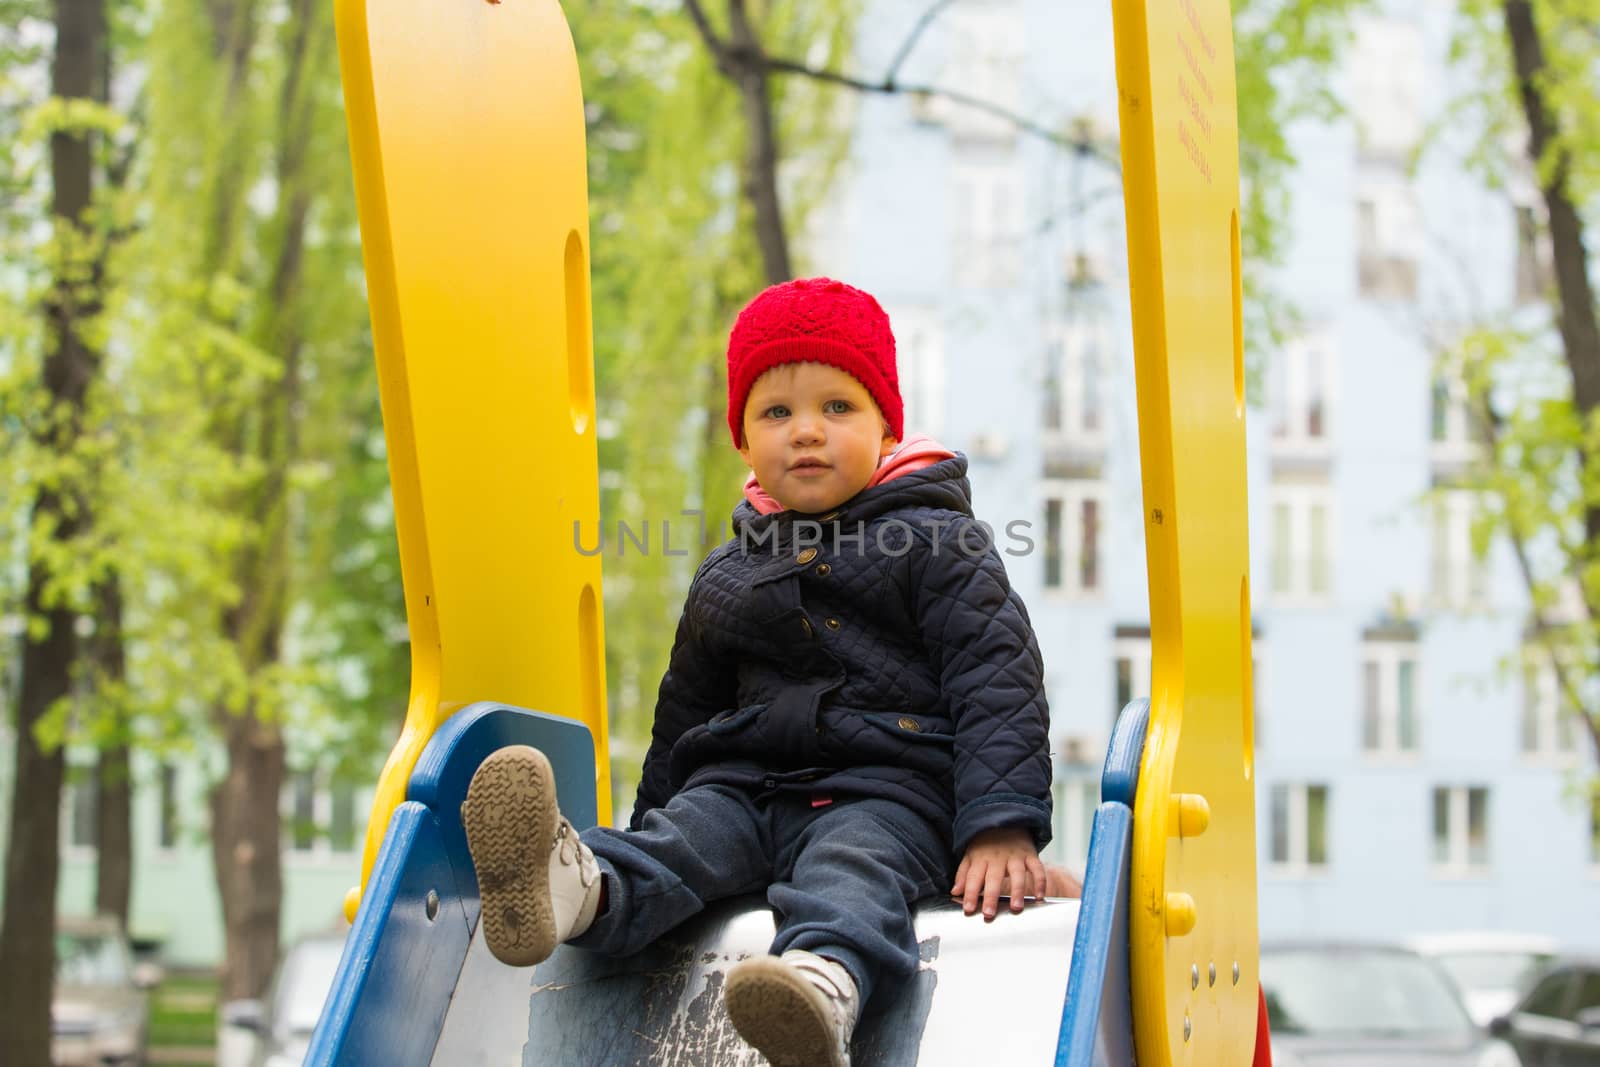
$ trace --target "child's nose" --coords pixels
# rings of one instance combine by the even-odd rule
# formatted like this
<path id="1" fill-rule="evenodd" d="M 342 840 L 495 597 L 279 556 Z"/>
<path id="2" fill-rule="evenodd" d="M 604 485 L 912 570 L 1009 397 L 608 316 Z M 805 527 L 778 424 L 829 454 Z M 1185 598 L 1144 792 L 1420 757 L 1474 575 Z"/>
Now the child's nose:
<path id="1" fill-rule="evenodd" d="M 805 414 L 797 417 L 793 424 L 794 440 L 798 443 L 809 443 L 820 441 L 823 437 L 822 419 L 814 414 Z"/>

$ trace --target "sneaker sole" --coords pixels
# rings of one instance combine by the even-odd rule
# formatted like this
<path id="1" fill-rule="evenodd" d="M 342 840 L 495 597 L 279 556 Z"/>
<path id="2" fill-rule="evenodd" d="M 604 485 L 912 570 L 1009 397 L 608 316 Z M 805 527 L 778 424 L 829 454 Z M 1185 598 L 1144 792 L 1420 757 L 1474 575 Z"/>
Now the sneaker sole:
<path id="1" fill-rule="evenodd" d="M 724 999 L 729 1018 L 742 1038 L 768 1059 L 772 1067 L 849 1067 L 848 1060 L 837 1056 L 836 1038 L 830 1010 L 810 983 L 790 966 L 771 956 L 745 960 L 729 971 L 726 981 Z"/>
<path id="2" fill-rule="evenodd" d="M 544 754 L 528 746 L 511 746 L 492 753 L 476 770 L 461 808 L 462 821 L 479 884 L 480 898 L 480 931 L 492 954 L 505 964 L 530 967 L 547 959 L 558 945 L 549 887 L 549 855 L 559 819 L 553 770 Z"/>

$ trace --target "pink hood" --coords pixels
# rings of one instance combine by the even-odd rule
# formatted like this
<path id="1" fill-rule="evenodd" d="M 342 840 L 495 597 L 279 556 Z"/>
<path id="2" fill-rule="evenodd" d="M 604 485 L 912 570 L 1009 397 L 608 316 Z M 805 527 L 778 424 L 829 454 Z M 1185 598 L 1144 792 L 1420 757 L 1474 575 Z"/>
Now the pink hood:
<path id="1" fill-rule="evenodd" d="M 925 434 L 912 434 L 887 456 L 882 459 L 866 488 L 870 488 L 953 457 L 955 453 Z M 745 499 L 761 514 L 773 514 L 784 510 L 780 504 L 763 490 L 752 471 L 744 486 Z"/>

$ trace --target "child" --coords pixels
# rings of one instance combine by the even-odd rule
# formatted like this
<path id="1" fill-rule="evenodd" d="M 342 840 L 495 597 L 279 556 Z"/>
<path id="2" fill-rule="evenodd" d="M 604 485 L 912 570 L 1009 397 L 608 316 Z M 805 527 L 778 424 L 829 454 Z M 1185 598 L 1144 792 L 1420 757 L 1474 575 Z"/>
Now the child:
<path id="1" fill-rule="evenodd" d="M 661 691 L 629 830 L 594 828 L 578 836 L 558 811 L 550 765 L 526 745 L 502 749 L 483 761 L 461 810 L 481 890 L 483 936 L 498 959 L 517 966 L 539 963 L 563 942 L 614 956 L 634 953 L 717 899 L 764 890 L 778 920 L 771 955 L 735 964 L 725 981 L 726 1010 L 739 1033 L 775 1065 L 848 1067 L 848 1044 L 862 1006 L 880 980 L 909 977 L 919 963 L 911 906 L 948 890 L 953 859 L 962 856 L 951 893 L 992 921 L 1007 884 L 1013 912 L 1047 887 L 1038 851 L 1050 838 L 1051 772 L 1041 660 L 1025 608 L 1011 588 L 991 538 L 972 519 L 966 460 L 920 435 L 904 442 L 893 336 L 884 312 L 870 294 L 822 277 L 772 286 L 743 309 L 728 347 L 729 428 L 751 475 L 733 519 L 737 536 L 711 553 L 693 578 Z"/>

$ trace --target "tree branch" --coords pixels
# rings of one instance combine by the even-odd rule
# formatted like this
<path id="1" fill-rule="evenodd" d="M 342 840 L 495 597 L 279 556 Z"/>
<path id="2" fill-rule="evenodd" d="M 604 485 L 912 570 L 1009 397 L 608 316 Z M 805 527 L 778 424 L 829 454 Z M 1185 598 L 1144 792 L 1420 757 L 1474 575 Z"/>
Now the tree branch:
<path id="1" fill-rule="evenodd" d="M 995 103 L 960 91 L 922 84 L 902 84 L 897 81 L 898 71 L 927 27 L 952 0 L 938 0 L 925 11 L 902 44 L 883 79 L 873 81 L 838 71 L 817 68 L 797 60 L 768 55 L 757 47 L 747 47 L 718 38 L 699 0 L 683 0 L 684 6 L 721 73 L 736 82 L 745 70 L 799 76 L 866 94 L 883 95 L 905 94 L 940 99 L 976 110 L 1013 124 L 1018 131 L 1097 160 L 1120 175 L 1120 156 L 1114 149 L 1094 142 L 1086 131 L 1064 133 Z"/>
<path id="2" fill-rule="evenodd" d="M 883 79 L 883 83 L 888 86 L 894 86 L 901 66 L 906 62 L 923 33 L 942 12 L 954 2 L 954 0 L 936 0 L 923 13 L 896 53 Z"/>

